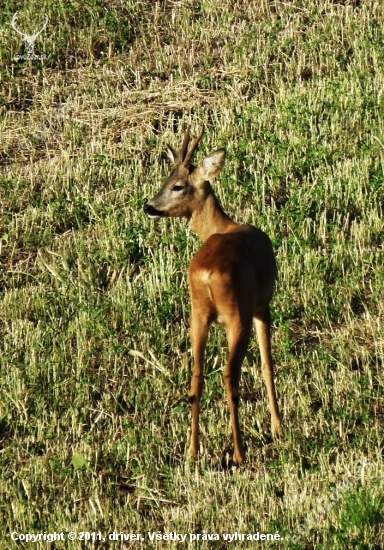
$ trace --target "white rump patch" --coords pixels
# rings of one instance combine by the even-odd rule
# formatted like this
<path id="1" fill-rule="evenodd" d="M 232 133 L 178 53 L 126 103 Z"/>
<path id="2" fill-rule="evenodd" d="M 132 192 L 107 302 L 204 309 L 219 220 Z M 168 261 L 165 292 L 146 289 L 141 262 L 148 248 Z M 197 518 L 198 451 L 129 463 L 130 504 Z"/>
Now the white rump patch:
<path id="1" fill-rule="evenodd" d="M 211 275 L 211 271 L 207 270 L 203 270 L 201 271 L 200 272 L 200 276 L 203 283 L 207 285 L 209 284 Z"/>

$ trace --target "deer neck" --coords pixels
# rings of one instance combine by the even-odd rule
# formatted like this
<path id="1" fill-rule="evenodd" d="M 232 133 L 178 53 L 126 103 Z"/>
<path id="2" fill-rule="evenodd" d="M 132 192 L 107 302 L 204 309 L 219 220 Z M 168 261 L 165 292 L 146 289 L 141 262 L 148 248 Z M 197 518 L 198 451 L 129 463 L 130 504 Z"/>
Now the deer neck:
<path id="1" fill-rule="evenodd" d="M 237 223 L 233 222 L 229 216 L 224 212 L 212 191 L 197 207 L 192 214 L 189 223 L 190 228 L 198 235 L 204 243 L 212 234 L 219 233 L 226 233 L 238 225 Z"/>

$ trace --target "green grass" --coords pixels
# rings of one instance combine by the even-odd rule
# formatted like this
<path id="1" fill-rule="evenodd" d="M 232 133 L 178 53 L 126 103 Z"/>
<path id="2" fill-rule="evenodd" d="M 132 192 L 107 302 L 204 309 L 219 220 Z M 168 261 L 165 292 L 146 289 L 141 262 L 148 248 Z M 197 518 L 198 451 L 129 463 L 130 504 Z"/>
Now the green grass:
<path id="1" fill-rule="evenodd" d="M 119 532 L 145 534 L 145 542 L 54 542 L 49 548 L 215 548 L 227 548 L 226 541 L 151 541 L 145 533 L 288 533 L 294 540 L 304 531 L 296 545 L 289 541 L 233 541 L 231 547 L 381 549 L 384 536 L 383 433 L 384 417 L 384 212 L 384 8 L 378 0 L 345 1 L 239 2 L 232 0 L 152 2 L 105 0 L 19 3 L 5 0 L 0 16 L 3 31 L 0 49 L 0 490 L 0 549 L 27 547 L 27 543 L 11 542 L 10 533 Z M 247 448 L 247 463 L 235 472 L 225 466 L 232 447 L 222 373 L 228 348 L 221 327 L 212 328 L 206 356 L 206 384 L 202 405 L 200 462 L 189 461 L 190 408 L 188 401 L 191 367 L 187 268 L 200 243 L 181 220 L 148 221 L 141 208 L 170 172 L 163 153 L 167 142 L 177 147 L 188 124 L 195 134 L 204 122 L 208 127 L 197 158 L 221 146 L 227 149 L 227 163 L 214 187 L 224 207 L 234 219 L 259 226 L 272 237 L 280 274 L 273 303 L 273 352 L 276 365 L 276 384 L 285 432 L 280 442 L 271 439 L 269 414 L 256 339 L 252 340 L 242 374 L 241 424 Z M 33 35 L 49 14 L 50 22 L 35 44 L 34 55 L 46 55 L 44 60 L 14 61 L 27 50 L 22 38 L 9 26 L 13 13 L 19 9 L 18 27 Z M 311 522 L 319 502 L 347 481 L 351 483 L 334 505 Z M 359 465 L 367 463 L 361 475 L 353 475 Z M 47 548 L 47 542 L 36 542 L 34 548 Z"/>

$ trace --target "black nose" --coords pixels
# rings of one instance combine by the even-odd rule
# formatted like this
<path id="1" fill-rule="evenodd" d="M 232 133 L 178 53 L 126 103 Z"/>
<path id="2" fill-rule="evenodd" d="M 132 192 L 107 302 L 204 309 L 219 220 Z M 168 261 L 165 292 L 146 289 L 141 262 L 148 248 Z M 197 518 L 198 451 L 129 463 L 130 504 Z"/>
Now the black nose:
<path id="1" fill-rule="evenodd" d="M 152 218 L 156 217 L 160 217 L 164 215 L 164 212 L 158 210 L 149 203 L 146 203 L 144 206 L 144 211 L 146 215 Z"/>

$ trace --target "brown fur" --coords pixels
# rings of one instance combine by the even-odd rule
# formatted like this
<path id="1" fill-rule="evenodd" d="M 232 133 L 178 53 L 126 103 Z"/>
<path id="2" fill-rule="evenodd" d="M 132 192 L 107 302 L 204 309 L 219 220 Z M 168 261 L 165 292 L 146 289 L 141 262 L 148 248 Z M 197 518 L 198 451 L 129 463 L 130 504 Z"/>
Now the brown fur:
<path id="1" fill-rule="evenodd" d="M 269 237 L 262 231 L 249 225 L 241 225 L 231 220 L 220 206 L 208 181 L 219 173 L 224 163 L 225 151 L 221 149 L 206 157 L 198 168 L 191 166 L 190 161 L 201 137 L 202 132 L 187 152 L 189 133 L 185 136 L 181 150 L 177 154 L 172 148 L 168 149 L 171 158 L 176 164 L 169 178 L 154 198 L 145 205 L 144 209 L 150 217 L 171 216 L 188 218 L 191 227 L 205 243 L 192 260 L 189 269 L 189 283 L 192 306 L 191 325 L 191 334 L 194 362 L 190 399 L 192 406 L 192 430 L 190 450 L 191 457 L 197 457 L 199 448 L 198 432 L 200 400 L 203 389 L 203 372 L 204 354 L 210 323 L 217 321 L 224 325 L 228 337 L 229 357 L 224 372 L 224 379 L 229 405 L 234 443 L 234 463 L 242 463 L 244 456 L 238 416 L 240 370 L 248 347 L 254 320 L 258 337 L 264 378 L 267 388 L 271 411 L 272 427 L 275 433 L 280 434 L 282 430 L 275 390 L 270 338 L 270 316 L 269 303 L 272 297 L 276 276 L 276 262 Z"/>

